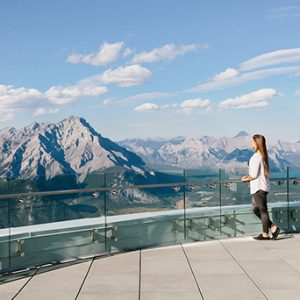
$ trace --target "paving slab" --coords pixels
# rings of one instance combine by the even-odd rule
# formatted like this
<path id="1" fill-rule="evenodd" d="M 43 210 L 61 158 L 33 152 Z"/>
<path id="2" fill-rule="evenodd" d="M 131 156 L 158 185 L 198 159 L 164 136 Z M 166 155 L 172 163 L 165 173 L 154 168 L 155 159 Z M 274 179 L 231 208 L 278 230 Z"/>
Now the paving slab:
<path id="1" fill-rule="evenodd" d="M 217 241 L 213 243 L 205 242 L 207 244 L 202 247 L 201 243 L 186 245 L 184 247 L 201 290 L 205 299 L 251 299 L 265 299 L 261 292 L 239 265 L 231 256 L 223 246 Z M 206 260 L 202 260 L 203 250 L 204 250 Z M 218 259 L 218 255 L 222 257 L 222 259 Z"/>
<path id="2" fill-rule="evenodd" d="M 133 252 L 120 254 L 105 258 L 95 260 L 86 279 L 79 295 L 78 300 L 89 299 L 109 299 L 118 300 L 116 299 L 125 300 L 138 299 L 139 289 L 139 271 L 140 251 Z"/>
<path id="3" fill-rule="evenodd" d="M 298 289 L 289 289 L 288 291 L 285 289 L 275 289 L 271 288 L 273 289 L 266 289 L 265 292 L 268 299 L 275 300 L 295 300 L 300 299 L 300 288 Z"/>
<path id="4" fill-rule="evenodd" d="M 172 290 L 161 290 L 157 289 L 159 290 L 149 290 L 143 291 L 143 293 L 141 297 L 142 300 L 189 300 L 200 300 L 202 299 L 198 291 L 193 290 L 191 291 L 184 289 L 186 290 L 178 290 L 180 289 Z"/>
<path id="5" fill-rule="evenodd" d="M 292 252 L 285 252 L 284 245 L 279 243 L 279 241 L 252 241 L 245 239 L 240 243 L 235 240 L 231 241 L 227 240 L 221 242 L 228 250 L 265 295 L 269 294 L 268 299 L 279 299 L 275 292 L 270 292 L 271 290 L 275 291 L 280 289 L 281 293 L 285 290 L 288 295 L 290 289 L 297 293 L 300 286 L 300 273 L 293 265 L 287 262 L 291 256 L 294 258 L 294 253 L 298 250 L 294 249 Z M 292 243 L 290 240 L 286 243 L 287 249 L 291 249 Z M 282 253 L 283 257 L 279 252 L 279 248 Z"/>
<path id="6" fill-rule="evenodd" d="M 184 299 L 182 298 L 185 294 L 194 299 L 201 299 L 201 297 L 196 283 L 184 253 L 181 246 L 174 246 L 158 249 L 146 250 L 142 251 L 141 278 L 141 299 Z"/>
<path id="7" fill-rule="evenodd" d="M 6 283 L 1 284 L 0 287 L 0 299 L 3 300 L 10 300 L 17 294 L 30 278 L 24 278 L 18 280 Z"/>
<path id="8" fill-rule="evenodd" d="M 25 287 L 18 295 L 15 299 L 18 300 L 30 300 L 34 299 L 43 300 L 51 300 L 55 299 L 64 300 L 74 300 L 85 277 L 91 262 L 88 261 L 78 264 L 55 270 L 44 273 L 42 269 L 31 279 Z"/>

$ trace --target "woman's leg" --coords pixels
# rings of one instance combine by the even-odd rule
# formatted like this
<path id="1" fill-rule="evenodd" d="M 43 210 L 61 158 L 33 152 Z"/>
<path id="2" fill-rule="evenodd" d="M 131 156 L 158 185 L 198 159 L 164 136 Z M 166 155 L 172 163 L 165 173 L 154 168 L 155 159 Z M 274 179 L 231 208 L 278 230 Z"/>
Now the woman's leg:
<path id="1" fill-rule="evenodd" d="M 261 216 L 260 211 L 258 207 L 254 198 L 253 196 L 252 201 L 252 210 L 255 215 L 260 219 L 261 219 Z"/>
<path id="2" fill-rule="evenodd" d="M 267 192 L 260 190 L 254 194 L 255 210 L 257 211 L 257 215 L 254 211 L 254 213 L 261 219 L 263 228 L 263 232 L 268 233 L 270 228 L 274 225 L 273 224 L 270 219 L 269 216 L 267 206 Z"/>

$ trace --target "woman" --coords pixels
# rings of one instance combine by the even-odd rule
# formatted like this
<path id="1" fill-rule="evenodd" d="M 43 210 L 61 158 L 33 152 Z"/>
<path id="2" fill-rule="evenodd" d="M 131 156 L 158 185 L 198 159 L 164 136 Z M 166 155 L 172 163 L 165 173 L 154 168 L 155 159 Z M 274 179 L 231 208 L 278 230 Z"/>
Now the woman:
<path id="1" fill-rule="evenodd" d="M 253 195 L 252 206 L 254 214 L 261 219 L 263 230 L 263 232 L 254 238 L 258 240 L 270 240 L 269 231 L 270 230 L 272 234 L 272 239 L 277 239 L 280 231 L 280 228 L 273 224 L 269 217 L 267 206 L 267 195 L 269 191 L 269 168 L 268 155 L 266 147 L 266 141 L 264 136 L 257 134 L 252 137 L 252 147 L 255 151 L 249 162 L 249 175 L 242 177 L 242 181 L 246 182 L 250 182 L 250 193 Z"/>

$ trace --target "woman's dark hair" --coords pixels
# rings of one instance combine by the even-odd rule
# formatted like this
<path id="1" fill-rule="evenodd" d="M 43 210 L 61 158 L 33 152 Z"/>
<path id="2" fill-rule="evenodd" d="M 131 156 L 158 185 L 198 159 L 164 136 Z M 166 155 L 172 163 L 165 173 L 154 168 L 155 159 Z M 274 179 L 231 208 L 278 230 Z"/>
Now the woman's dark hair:
<path id="1" fill-rule="evenodd" d="M 257 151 L 259 151 L 262 156 L 264 168 L 264 174 L 266 178 L 268 178 L 270 173 L 269 166 L 268 154 L 266 146 L 266 140 L 264 136 L 259 134 L 255 134 L 254 136 L 253 134 L 253 139 L 255 142 L 257 146 L 256 152 Z"/>

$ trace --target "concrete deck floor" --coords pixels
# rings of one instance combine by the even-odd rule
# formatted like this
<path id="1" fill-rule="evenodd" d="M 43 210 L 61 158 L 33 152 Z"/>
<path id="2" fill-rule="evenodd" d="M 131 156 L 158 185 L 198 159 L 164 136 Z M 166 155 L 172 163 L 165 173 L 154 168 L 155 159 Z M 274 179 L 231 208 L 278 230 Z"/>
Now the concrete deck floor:
<path id="1" fill-rule="evenodd" d="M 97 299 L 121 300 L 146 299 L 152 300 L 156 299 L 171 300 L 184 299 L 190 300 L 197 299 L 227 299 L 231 300 L 276 299 L 281 300 L 300 299 L 300 234 L 295 235 L 283 235 L 276 241 L 256 241 L 250 237 L 202 242 L 138 251 L 116 255 L 104 258 L 88 260 L 82 263 L 50 271 L 44 268 L 40 269 L 31 276 L 0 285 L 0 300 L 15 299 L 19 300 L 68 299 L 90 300 Z"/>

